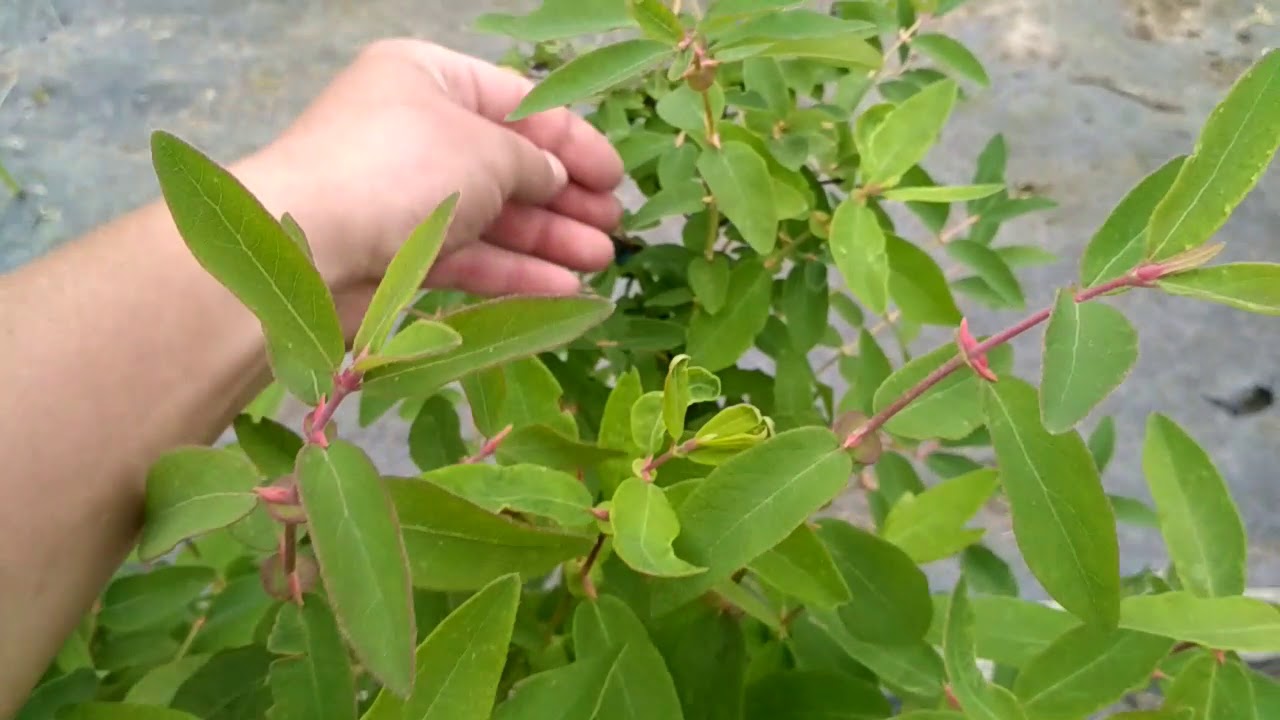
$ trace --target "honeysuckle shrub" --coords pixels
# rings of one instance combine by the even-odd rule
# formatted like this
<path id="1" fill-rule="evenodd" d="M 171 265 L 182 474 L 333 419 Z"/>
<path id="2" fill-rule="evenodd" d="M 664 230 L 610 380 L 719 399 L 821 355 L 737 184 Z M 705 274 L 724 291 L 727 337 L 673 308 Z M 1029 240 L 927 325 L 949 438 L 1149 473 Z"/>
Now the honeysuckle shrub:
<path id="1" fill-rule="evenodd" d="M 978 58 L 934 23 L 959 2 L 837 2 L 826 12 L 792 1 L 549 0 L 529 15 L 485 15 L 480 26 L 518 41 L 506 64 L 539 80 L 510 119 L 571 104 L 614 141 L 644 202 L 628 210 L 616 241 L 620 258 L 579 296 L 482 298 L 420 289 L 459 199 L 449 196 L 403 244 L 349 347 L 297 223 L 273 217 L 219 165 L 172 134 L 154 134 L 154 170 L 190 252 L 260 318 L 276 381 L 234 422 L 235 444 L 172 450 L 147 475 L 146 518 L 135 553 L 49 669 L 21 717 L 718 720 L 879 719 L 1071 720 L 1093 716 L 1137 689 L 1158 690 L 1164 708 L 1127 714 L 1133 720 L 1280 718 L 1280 687 L 1241 658 L 1280 649 L 1280 610 L 1245 594 L 1247 536 L 1235 503 L 1207 451 L 1170 415 L 1149 416 L 1140 459 L 1154 505 L 1107 494 L 1100 478 L 1113 452 L 1115 424 L 1093 412 L 1135 365 L 1138 333 L 1123 313 L 1128 293 L 1165 293 L 1169 305 L 1206 300 L 1253 313 L 1280 314 L 1280 265 L 1216 262 L 1216 233 L 1261 177 L 1280 144 L 1280 52 L 1263 53 L 1222 98 L 1196 140 L 1125 194 L 1083 249 L 1077 280 L 1011 328 L 970 328 L 965 314 L 975 308 L 1024 309 L 1019 269 L 1056 260 L 1044 249 L 1000 236 L 1002 223 L 1054 205 L 1006 186 L 1004 138 L 990 137 L 969 180 L 942 183 L 926 166 L 953 109 L 990 83 Z M 421 473 L 390 477 L 332 421 L 340 402 L 356 402 L 364 425 L 397 415 L 411 423 L 406 453 Z M 1054 603 L 1033 601 L 973 521 L 981 507 L 1005 504 L 1022 561 Z M 1171 562 L 1162 572 L 1120 573 L 1117 522 L 1159 528 Z M 1009 339 L 1043 333 L 1042 372 L 1016 376 Z M 845 492 L 866 494 L 871 520 L 845 521 L 828 507 Z M 922 567 L 958 561 L 955 587 L 933 593 Z M 285 393 L 311 407 L 299 428 L 274 419 Z M 925 329 L 950 331 L 954 339 L 924 353 L 911 350 Z M 824 378 L 835 364 L 849 388 L 838 395 Z"/>

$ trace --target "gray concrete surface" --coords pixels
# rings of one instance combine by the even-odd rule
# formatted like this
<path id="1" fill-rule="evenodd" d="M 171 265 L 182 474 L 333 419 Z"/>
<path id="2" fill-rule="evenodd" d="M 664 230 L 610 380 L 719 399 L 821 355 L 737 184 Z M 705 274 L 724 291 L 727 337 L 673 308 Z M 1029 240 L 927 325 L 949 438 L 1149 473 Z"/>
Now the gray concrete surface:
<path id="1" fill-rule="evenodd" d="M 493 59 L 507 48 L 505 39 L 473 33 L 469 25 L 480 12 L 529 8 L 529 1 L 361 0 L 7 0 L 0 12 L 0 75 L 17 73 L 16 87 L 0 108 L 0 158 L 30 189 L 25 201 L 0 200 L 0 269 L 12 268 L 157 193 L 146 150 L 148 133 L 160 127 L 180 134 L 227 162 L 269 140 L 364 42 L 388 35 L 413 34 Z M 1280 43 L 1280 28 L 1265 6 L 1280 15 L 1278 0 L 975 0 L 944 23 L 986 62 L 994 84 L 962 106 L 927 165 L 941 181 L 965 182 L 977 152 L 994 131 L 1009 139 L 1011 183 L 1030 185 L 1060 202 L 1056 210 L 1014 222 L 1002 232 L 1001 241 L 1040 245 L 1064 256 L 1060 263 L 1024 274 L 1031 305 L 1046 304 L 1054 287 L 1071 282 L 1084 243 L 1127 189 L 1174 154 L 1190 151 L 1200 124 L 1239 72 L 1266 48 Z M 1146 498 L 1137 451 L 1146 414 L 1156 410 L 1173 416 L 1209 447 L 1243 507 L 1250 536 L 1253 585 L 1280 585 L 1280 414 L 1274 409 L 1248 417 L 1230 418 L 1205 401 L 1204 395 L 1227 395 L 1248 385 L 1280 381 L 1280 324 L 1276 320 L 1150 293 L 1134 293 L 1117 301 L 1141 330 L 1143 359 L 1130 380 L 1101 410 L 1119 421 L 1117 459 L 1105 477 L 1109 491 Z M 1223 258 L 1280 260 L 1280 171 L 1273 169 L 1219 236 L 1229 244 Z M 391 421 L 359 435 L 385 470 L 411 471 L 402 451 L 405 427 Z M 1164 552 L 1154 532 L 1125 530 L 1123 564 L 1127 571 L 1164 565 Z M 1014 313 L 991 313 L 965 301 L 975 332 L 988 333 L 1016 318 Z M 1039 363 L 1038 334 L 1018 342 L 1018 373 L 1034 378 Z M 1012 548 L 1007 519 L 994 511 L 986 520 L 997 549 Z M 954 569 L 944 564 L 930 570 L 939 586 L 949 585 Z M 858 515 L 861 503 L 854 493 L 840 508 Z"/>

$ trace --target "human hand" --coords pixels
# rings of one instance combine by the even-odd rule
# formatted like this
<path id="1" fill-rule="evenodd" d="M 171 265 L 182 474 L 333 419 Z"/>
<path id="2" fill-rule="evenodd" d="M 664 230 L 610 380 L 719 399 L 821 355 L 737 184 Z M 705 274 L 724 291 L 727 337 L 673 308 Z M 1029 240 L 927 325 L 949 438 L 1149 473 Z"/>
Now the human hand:
<path id="1" fill-rule="evenodd" d="M 384 40 L 370 46 L 328 86 L 280 138 L 245 163 L 276 195 L 263 200 L 276 212 L 290 211 L 308 234 L 319 269 L 332 286 L 346 326 L 356 322 L 396 250 L 430 211 L 453 192 L 460 192 L 459 203 L 446 242 L 427 280 L 427 286 L 452 288 L 478 294 L 571 294 L 580 288 L 575 271 L 603 270 L 614 257 L 608 234 L 620 220 L 621 208 L 613 193 L 623 177 L 622 161 L 604 136 L 572 111 L 557 108 L 511 124 L 503 121 L 533 84 L 507 69 L 418 40 Z"/>

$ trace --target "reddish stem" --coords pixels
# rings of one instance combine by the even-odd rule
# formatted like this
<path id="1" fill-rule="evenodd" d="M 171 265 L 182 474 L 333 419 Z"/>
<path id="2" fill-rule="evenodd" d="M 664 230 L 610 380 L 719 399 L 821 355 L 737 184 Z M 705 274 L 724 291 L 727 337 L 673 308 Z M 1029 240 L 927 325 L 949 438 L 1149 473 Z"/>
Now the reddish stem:
<path id="1" fill-rule="evenodd" d="M 328 440 L 325 433 L 326 428 L 344 399 L 359 389 L 363 374 L 349 368 L 337 374 L 334 379 L 334 389 L 332 398 L 322 397 L 313 412 L 309 414 L 304 422 L 304 432 L 308 442 L 323 447 L 328 447 Z"/>
<path id="2" fill-rule="evenodd" d="M 287 574 L 289 587 L 294 600 L 300 607 L 303 603 L 300 578 L 297 573 L 296 564 L 296 523 L 285 523 L 282 542 L 282 550 L 283 570 Z"/>
<path id="3" fill-rule="evenodd" d="M 505 428 L 487 441 L 476 454 L 461 461 L 462 464 L 473 464 L 478 463 L 493 455 L 501 444 L 511 432 L 514 425 L 508 424 Z"/>
<path id="4" fill-rule="evenodd" d="M 598 537 L 594 545 L 586 558 L 580 571 L 580 575 L 584 591 L 588 598 L 594 601 L 598 599 L 598 593 L 590 576 L 593 567 L 600 553 L 606 537 L 602 532 Z"/>
<path id="5" fill-rule="evenodd" d="M 650 458 L 641 469 L 641 478 L 646 482 L 653 482 L 652 473 L 671 460 L 682 455 L 697 449 L 698 443 L 696 439 L 691 439 L 682 444 L 674 444 L 663 454 L 654 458 Z"/>

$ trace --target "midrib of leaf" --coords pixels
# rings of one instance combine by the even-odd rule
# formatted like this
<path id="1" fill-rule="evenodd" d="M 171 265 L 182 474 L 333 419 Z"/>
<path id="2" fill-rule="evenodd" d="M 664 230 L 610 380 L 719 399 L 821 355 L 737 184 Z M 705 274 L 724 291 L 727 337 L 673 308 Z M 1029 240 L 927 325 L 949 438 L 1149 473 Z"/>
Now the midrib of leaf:
<path id="1" fill-rule="evenodd" d="M 1132 238 L 1123 244 L 1105 265 L 1093 274 L 1084 284 L 1086 287 L 1094 284 L 1100 278 L 1106 276 L 1107 272 L 1114 266 L 1130 247 L 1143 238 L 1147 233 L 1147 227 L 1143 226 Z"/>
<path id="2" fill-rule="evenodd" d="M 1216 586 L 1217 577 L 1213 570 L 1204 540 L 1204 536 L 1200 527 L 1200 523 L 1193 519 L 1186 524 L 1190 527 L 1189 533 L 1204 572 L 1205 580 L 1216 597 L 1222 594 Z M 1177 478 L 1177 474 L 1182 470 L 1174 467 L 1176 494 L 1182 511 L 1191 519 L 1193 514 L 1189 500 L 1185 495 L 1182 483 Z M 1168 450 L 1168 444 L 1164 443 L 1166 450 Z M 1172 453 L 1168 453 L 1171 459 L 1172 461 Z"/>
<path id="3" fill-rule="evenodd" d="M 1070 363 L 1059 399 L 1059 406 L 1065 403 L 1078 363 L 1079 344 L 1081 333 L 1081 315 L 1079 306 L 1072 297 L 1070 304 L 1071 310 L 1071 320 L 1073 324 L 1073 338 L 1070 355 Z"/>
<path id="4" fill-rule="evenodd" d="M 730 315 L 718 318 L 716 322 L 710 326 L 711 331 L 704 336 L 710 339 L 704 343 L 708 347 L 715 347 L 723 343 L 718 340 L 731 325 L 730 320 L 737 319 L 741 313 L 735 312 Z M 755 292 L 762 279 L 768 280 L 767 274 L 760 273 L 742 295 L 743 298 L 751 297 Z M 736 308 L 740 311 L 748 306 L 746 302 L 741 302 L 730 306 Z"/>
<path id="5" fill-rule="evenodd" d="M 1124 642 L 1114 644 L 1104 653 L 1090 659 L 1057 682 L 1044 688 L 1034 695 L 1026 699 L 1023 704 L 1027 706 L 1034 705 L 1038 699 L 1060 688 L 1105 660 L 1112 654 L 1117 653 Z"/>
<path id="6" fill-rule="evenodd" d="M 247 492 L 215 492 L 203 495 L 195 496 L 168 506 L 163 512 L 163 514 L 168 514 L 186 505 L 208 499 L 212 498 L 227 497 L 251 497 L 253 493 Z"/>
<path id="7" fill-rule="evenodd" d="M 1204 182 L 1191 202 L 1187 204 L 1178 220 L 1169 230 L 1158 246 L 1147 253 L 1152 256 L 1158 256 L 1160 252 L 1168 243 L 1170 238 L 1174 236 L 1192 210 L 1197 207 L 1203 195 L 1214 182 L 1225 161 L 1240 138 L 1261 101 L 1270 91 L 1271 86 L 1280 75 L 1280 73 L 1273 73 L 1261 91 L 1257 93 L 1248 111 L 1238 127 L 1226 149 L 1222 151 L 1208 181 Z"/>
<path id="8" fill-rule="evenodd" d="M 308 674 L 313 697 L 317 707 L 323 707 L 321 688 L 322 684 L 318 675 L 315 650 L 313 643 L 313 635 L 305 617 L 304 613 L 299 613 L 300 620 L 303 627 L 307 650 L 305 657 L 294 657 L 295 661 L 301 661 L 306 663 L 308 668 Z"/>
<path id="9" fill-rule="evenodd" d="M 640 548 L 642 553 L 651 564 L 653 566 L 657 567 L 657 559 L 650 554 L 647 541 L 650 530 L 650 509 L 652 505 L 651 501 L 653 494 L 648 487 L 645 490 L 645 500 L 643 508 L 643 519 L 640 530 Z"/>
<path id="10" fill-rule="evenodd" d="M 359 524 L 349 522 L 351 518 L 349 511 L 349 507 L 342 481 L 338 474 L 329 452 L 322 452 L 322 456 L 326 467 L 330 473 L 342 505 L 343 515 L 339 531 L 344 526 L 350 524 L 353 532 L 360 538 Z M 377 600 L 364 610 L 364 615 L 367 616 L 377 608 L 387 604 L 381 585 L 374 581 L 370 586 L 377 596 Z M 369 553 L 367 544 L 363 542 L 362 537 L 355 544 L 359 549 L 363 558 L 365 570 L 374 566 L 373 559 Z"/>
<path id="11" fill-rule="evenodd" d="M 519 545 L 504 541 L 434 528 L 412 523 L 402 523 L 402 528 L 430 535 L 440 536 L 499 548 L 514 548 L 518 549 L 531 548 L 545 548 L 545 545 Z M 560 539 L 573 539 L 582 537 L 568 534 L 538 531 L 532 528 L 518 528 L 512 525 L 517 531 L 526 532 L 531 536 Z"/>
<path id="12" fill-rule="evenodd" d="M 908 663 L 898 662 L 898 657 L 893 653 L 882 653 L 876 655 L 876 662 L 896 668 L 904 675 L 909 675 L 922 686 L 927 685 L 934 685 L 933 678 L 920 671 L 914 666 Z M 848 631 L 841 627 L 830 627 L 825 620 L 827 616 L 814 613 L 810 613 L 810 621 L 816 626 L 826 631 L 847 654 L 853 657 L 846 646 L 848 640 L 861 644 L 861 642 L 848 636 Z"/>

